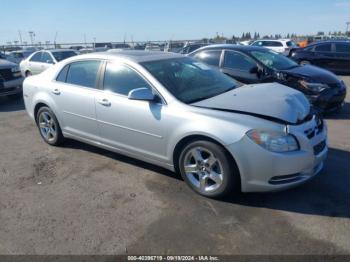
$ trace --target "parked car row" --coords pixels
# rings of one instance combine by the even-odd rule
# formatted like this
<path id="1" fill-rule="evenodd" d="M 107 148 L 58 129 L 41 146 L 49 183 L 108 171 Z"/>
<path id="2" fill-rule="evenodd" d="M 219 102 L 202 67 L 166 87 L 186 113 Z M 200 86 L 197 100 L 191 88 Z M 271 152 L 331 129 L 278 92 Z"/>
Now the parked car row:
<path id="1" fill-rule="evenodd" d="M 98 53 L 74 56 L 59 62 L 40 74 L 26 78 L 23 91 L 24 101 L 27 112 L 37 126 L 40 134 L 45 142 L 51 145 L 59 145 L 68 137 L 152 163 L 180 173 L 188 185 L 199 194 L 209 197 L 219 197 L 237 190 L 245 192 L 259 192 L 281 190 L 301 184 L 318 174 L 322 169 L 327 153 L 327 126 L 313 110 L 307 98 L 299 91 L 276 82 L 259 84 L 243 85 L 233 80 L 230 66 L 242 66 L 258 79 L 271 71 L 276 79 L 285 78 L 281 74 L 293 74 L 293 70 L 304 70 L 288 59 L 272 51 L 256 47 L 249 47 L 243 51 L 233 46 L 214 46 L 201 49 L 187 57 L 180 54 L 148 51 L 127 51 Z"/>

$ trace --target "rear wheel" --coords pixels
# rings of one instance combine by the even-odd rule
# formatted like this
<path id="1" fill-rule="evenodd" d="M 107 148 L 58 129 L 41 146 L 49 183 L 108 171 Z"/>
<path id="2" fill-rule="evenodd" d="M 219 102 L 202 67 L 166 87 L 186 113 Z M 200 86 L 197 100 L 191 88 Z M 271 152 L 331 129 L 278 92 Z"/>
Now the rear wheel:
<path id="1" fill-rule="evenodd" d="M 213 142 L 202 140 L 204 141 L 194 141 L 185 146 L 180 155 L 179 160 L 179 167 L 182 177 L 191 188 L 198 193 L 204 196 L 215 198 L 221 197 L 233 192 L 235 188 L 238 188 L 239 184 L 239 177 L 238 170 L 232 160 L 221 146 Z"/>
<path id="2" fill-rule="evenodd" d="M 40 133 L 45 142 L 51 145 L 56 146 L 61 144 L 64 140 L 59 124 L 56 117 L 50 108 L 46 107 L 42 107 L 38 110 L 37 117 L 37 124 Z"/>

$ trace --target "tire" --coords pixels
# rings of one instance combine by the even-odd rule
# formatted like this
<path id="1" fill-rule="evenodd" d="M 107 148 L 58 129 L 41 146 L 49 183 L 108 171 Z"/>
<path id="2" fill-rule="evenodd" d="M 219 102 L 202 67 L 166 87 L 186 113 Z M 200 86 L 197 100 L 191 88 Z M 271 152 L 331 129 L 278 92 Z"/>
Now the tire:
<path id="1" fill-rule="evenodd" d="M 57 146 L 63 143 L 64 141 L 64 137 L 63 137 L 61 129 L 57 119 L 55 115 L 50 108 L 46 107 L 41 107 L 38 111 L 36 117 L 36 122 L 41 136 L 46 143 L 53 146 Z"/>
<path id="2" fill-rule="evenodd" d="M 186 182 L 194 191 L 203 196 L 213 198 L 220 198 L 234 192 L 239 191 L 240 182 L 238 169 L 235 163 L 222 146 L 209 141 L 201 140 L 199 141 L 193 141 L 187 144 L 180 153 L 178 165 L 181 175 Z"/>
<path id="3" fill-rule="evenodd" d="M 32 74 L 31 71 L 27 70 L 25 73 L 25 77 L 29 77 L 33 75 Z"/>
<path id="4" fill-rule="evenodd" d="M 306 65 L 311 65 L 311 62 L 306 60 L 302 60 L 302 62 L 301 60 L 299 64 L 303 66 Z"/>

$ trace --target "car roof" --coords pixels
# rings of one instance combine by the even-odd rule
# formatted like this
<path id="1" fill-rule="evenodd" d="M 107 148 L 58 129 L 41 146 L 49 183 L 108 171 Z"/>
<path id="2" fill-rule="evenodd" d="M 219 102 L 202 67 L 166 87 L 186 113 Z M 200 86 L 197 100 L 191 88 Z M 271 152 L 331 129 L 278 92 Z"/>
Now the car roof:
<path id="1" fill-rule="evenodd" d="M 255 42 L 264 41 L 268 42 L 273 41 L 278 41 L 283 42 L 294 41 L 291 39 L 260 39 L 253 41 Z"/>
<path id="2" fill-rule="evenodd" d="M 84 57 L 84 58 L 101 59 L 112 59 L 121 58 L 130 60 L 134 62 L 139 63 L 153 61 L 168 59 L 177 58 L 182 58 L 186 56 L 180 54 L 168 52 L 154 51 L 132 50 L 117 50 L 113 52 L 107 52 L 93 53 L 77 56 L 81 58 Z"/>
<path id="3" fill-rule="evenodd" d="M 226 49 L 240 51 L 259 51 L 263 50 L 266 51 L 267 49 L 262 47 L 254 46 L 247 46 L 231 44 L 216 44 L 218 45 L 213 45 L 205 46 L 194 51 L 193 53 L 196 53 L 203 50 L 214 50 L 218 49 L 219 50 Z"/>
<path id="4" fill-rule="evenodd" d="M 333 43 L 337 43 L 350 44 L 350 41 L 348 40 L 327 40 L 325 41 L 320 41 L 311 43 L 307 46 L 310 46 L 322 44 Z"/>

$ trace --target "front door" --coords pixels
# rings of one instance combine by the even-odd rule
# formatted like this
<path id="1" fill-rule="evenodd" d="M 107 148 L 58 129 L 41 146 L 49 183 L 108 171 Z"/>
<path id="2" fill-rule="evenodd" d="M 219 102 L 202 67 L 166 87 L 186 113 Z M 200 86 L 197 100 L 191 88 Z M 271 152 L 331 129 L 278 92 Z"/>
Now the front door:
<path id="1" fill-rule="evenodd" d="M 131 90 L 138 88 L 148 88 L 152 89 L 152 87 L 140 74 L 130 67 L 126 65 L 118 63 L 107 63 L 104 76 L 103 85 L 104 91 L 96 96 L 96 115 L 100 132 L 101 140 L 103 143 L 124 151 L 134 154 L 141 155 L 161 161 L 165 159 L 166 151 L 166 139 L 167 127 L 162 118 L 166 115 L 167 107 L 160 98 L 157 102 L 129 100 L 128 95 Z"/>

